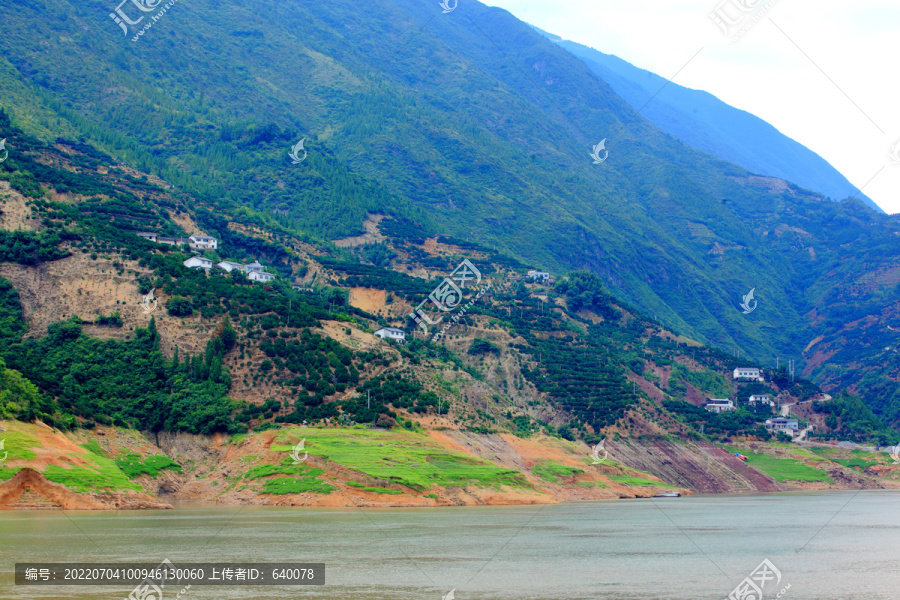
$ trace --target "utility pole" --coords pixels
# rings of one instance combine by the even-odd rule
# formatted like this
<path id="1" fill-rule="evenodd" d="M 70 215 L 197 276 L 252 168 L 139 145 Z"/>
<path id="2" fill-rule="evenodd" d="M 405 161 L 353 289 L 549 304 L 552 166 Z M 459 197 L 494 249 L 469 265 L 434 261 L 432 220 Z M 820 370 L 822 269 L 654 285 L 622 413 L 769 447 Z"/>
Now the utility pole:
<path id="1" fill-rule="evenodd" d="M 367 409 L 370 409 L 370 390 L 367 390 Z"/>

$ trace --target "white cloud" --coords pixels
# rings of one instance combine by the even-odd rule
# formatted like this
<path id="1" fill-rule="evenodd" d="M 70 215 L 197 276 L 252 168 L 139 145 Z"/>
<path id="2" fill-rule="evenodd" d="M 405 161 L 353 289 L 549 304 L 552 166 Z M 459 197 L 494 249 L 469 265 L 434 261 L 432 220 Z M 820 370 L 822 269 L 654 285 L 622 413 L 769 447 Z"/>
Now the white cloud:
<path id="1" fill-rule="evenodd" d="M 487 0 L 487 4 L 504 8 L 522 20 L 568 39 L 616 56 L 667 78 L 678 72 L 702 46 L 703 50 L 673 81 L 681 85 L 710 92 L 731 105 L 753 113 L 823 157 L 890 214 L 900 212 L 900 164 L 893 164 L 887 155 L 891 146 L 900 140 L 900 78 L 896 78 L 897 42 L 900 37 L 900 4 L 893 0 L 868 0 L 864 3 L 849 3 L 842 0 L 778 0 L 763 19 L 737 42 L 728 41 L 709 16 L 722 0 L 500 0 Z M 752 6 L 756 0 L 742 0 Z"/>

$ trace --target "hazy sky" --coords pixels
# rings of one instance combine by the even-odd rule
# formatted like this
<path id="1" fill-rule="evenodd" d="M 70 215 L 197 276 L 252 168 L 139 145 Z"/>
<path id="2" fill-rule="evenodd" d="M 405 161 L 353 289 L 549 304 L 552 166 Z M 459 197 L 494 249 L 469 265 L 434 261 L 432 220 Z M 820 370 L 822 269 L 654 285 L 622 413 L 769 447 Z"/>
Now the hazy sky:
<path id="1" fill-rule="evenodd" d="M 887 212 L 900 213 L 900 146 L 894 162 L 889 153 L 900 141 L 900 5 L 899 0 L 866 0 L 857 3 L 844 0 L 595 0 L 481 0 L 489 5 L 503 7 L 520 19 L 562 37 L 614 55 L 661 76 L 683 86 L 708 91 L 729 104 L 763 118 L 785 134 L 822 156 Z M 737 41 L 729 40 L 709 15 L 717 11 L 734 21 L 740 16 L 748 15 L 747 23 L 757 22 Z M 751 10 L 741 13 L 741 5 Z"/>

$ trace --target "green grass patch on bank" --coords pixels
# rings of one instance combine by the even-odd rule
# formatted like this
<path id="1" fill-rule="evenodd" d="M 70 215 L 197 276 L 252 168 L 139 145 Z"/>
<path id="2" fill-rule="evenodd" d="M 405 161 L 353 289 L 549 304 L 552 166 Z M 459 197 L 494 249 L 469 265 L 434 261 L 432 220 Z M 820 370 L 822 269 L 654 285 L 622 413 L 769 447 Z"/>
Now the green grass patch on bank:
<path id="1" fill-rule="evenodd" d="M 729 452 L 734 453 L 739 452 L 748 457 L 748 464 L 779 482 L 789 482 L 793 481 L 806 482 L 819 482 L 834 483 L 833 479 L 824 472 L 802 462 L 806 459 L 813 459 L 820 463 L 826 461 L 801 449 L 789 447 L 791 452 L 801 454 L 791 457 L 779 458 L 760 453 L 748 453 L 743 449 L 728 447 Z"/>
<path id="2" fill-rule="evenodd" d="M 304 477 L 280 477 L 266 480 L 260 493 L 281 495 L 286 494 L 297 494 L 307 492 L 311 492 L 323 494 L 327 494 L 333 491 L 335 487 L 325 483 L 313 476 L 308 476 Z"/>
<path id="3" fill-rule="evenodd" d="M 844 449 L 815 447 L 811 447 L 808 449 L 818 456 L 819 456 L 848 468 L 863 470 L 876 465 L 884 464 L 877 459 L 877 453 L 855 449 L 848 451 Z"/>
<path id="4" fill-rule="evenodd" d="M 582 482 L 577 482 L 577 485 L 585 487 L 590 487 L 609 488 L 608 484 L 602 482 L 596 481 L 584 481 Z"/>
<path id="5" fill-rule="evenodd" d="M 366 486 L 366 485 L 351 481 L 346 484 L 358 488 L 364 491 L 368 491 L 377 493 L 397 495 L 404 493 L 400 490 L 375 486 Z"/>
<path id="6" fill-rule="evenodd" d="M 289 475 L 293 477 L 281 477 L 268 479 L 264 482 L 261 493 L 278 494 L 293 494 L 307 492 L 327 494 L 335 490 L 335 487 L 322 481 L 319 477 L 324 473 L 324 469 L 302 464 L 293 464 L 290 458 L 284 458 L 281 464 L 265 464 L 254 466 L 244 474 L 243 479 L 248 480 L 258 479 L 275 475 Z"/>
<path id="7" fill-rule="evenodd" d="M 305 448 L 311 456 L 335 462 L 373 478 L 403 485 L 418 490 L 424 490 L 436 485 L 445 487 L 460 486 L 493 487 L 505 486 L 527 488 L 531 487 L 519 471 L 503 468 L 485 461 L 446 449 L 423 434 L 397 430 L 386 431 L 380 430 L 321 428 L 294 428 L 281 430 L 270 450 L 288 453 L 300 439 L 306 438 Z"/>
<path id="8" fill-rule="evenodd" d="M 631 475 L 606 475 L 610 480 L 630 486 L 651 486 L 673 488 L 674 486 L 661 482 Z"/>
<path id="9" fill-rule="evenodd" d="M 30 460 L 36 457 L 36 453 L 30 449 L 41 446 L 36 438 L 22 432 L 7 430 L 0 433 L 0 438 L 3 442 L 3 449 L 0 449 L 0 458 L 6 458 L 0 465 L 0 481 L 6 481 L 15 475 L 24 466 L 11 466 L 12 461 L 25 461 Z"/>
<path id="10" fill-rule="evenodd" d="M 539 463 L 532 467 L 532 471 L 536 476 L 545 481 L 552 483 L 559 483 L 561 477 L 570 477 L 576 474 L 585 472 L 585 470 L 568 466 L 552 460 L 547 460 Z"/>
<path id="11" fill-rule="evenodd" d="M 156 477 L 160 471 L 167 469 L 171 469 L 180 473 L 183 469 L 180 465 L 166 456 L 161 454 L 148 456 L 144 459 L 138 454 L 120 455 L 116 460 L 116 464 L 129 478 L 133 478 L 143 474 L 146 474 L 152 477 Z"/>
<path id="12" fill-rule="evenodd" d="M 103 490 L 122 490 L 126 489 L 141 491 L 141 487 L 130 480 L 116 464 L 113 460 L 88 452 L 87 456 L 83 455 L 76 455 L 81 459 L 92 463 L 87 467 L 73 465 L 69 467 L 50 465 L 43 471 L 43 475 L 50 481 L 61 484 L 77 492 L 91 492 Z"/>

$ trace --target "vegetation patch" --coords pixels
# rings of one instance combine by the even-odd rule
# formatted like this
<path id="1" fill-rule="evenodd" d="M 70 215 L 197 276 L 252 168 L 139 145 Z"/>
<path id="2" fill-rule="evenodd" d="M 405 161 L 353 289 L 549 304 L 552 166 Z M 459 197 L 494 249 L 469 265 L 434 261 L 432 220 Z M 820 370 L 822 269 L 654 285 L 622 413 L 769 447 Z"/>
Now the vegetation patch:
<path id="1" fill-rule="evenodd" d="M 290 475 L 294 477 L 281 477 L 269 479 L 264 482 L 261 493 L 278 494 L 293 494 L 307 492 L 327 494 L 337 488 L 325 483 L 318 478 L 324 473 L 323 469 L 301 464 L 293 465 L 290 458 L 286 458 L 278 465 L 269 464 L 257 465 L 248 470 L 242 479 L 258 479 L 275 475 Z"/>
<path id="2" fill-rule="evenodd" d="M 628 475 L 609 475 L 607 476 L 610 480 L 630 486 L 651 486 L 672 488 L 676 487 L 669 484 L 636 476 Z"/>
<path id="3" fill-rule="evenodd" d="M 789 482 L 793 481 L 808 482 L 819 482 L 834 483 L 833 479 L 825 473 L 802 462 L 804 457 L 784 458 L 778 458 L 756 453 L 745 454 L 748 458 L 748 464 L 779 482 Z M 740 452 L 740 449 L 728 447 L 728 450 L 732 453 Z M 816 458 L 812 455 L 806 455 L 810 458 Z"/>
<path id="4" fill-rule="evenodd" d="M 144 459 L 139 455 L 135 454 L 130 454 L 121 456 L 116 459 L 116 465 L 130 478 L 134 478 L 142 474 L 146 474 L 152 477 L 156 477 L 160 471 L 167 469 L 171 469 L 180 473 L 183 469 L 180 465 L 166 456 L 161 454 L 153 455 L 149 456 Z"/>
<path id="5" fill-rule="evenodd" d="M 293 428 L 281 432 L 275 441 L 280 445 L 272 444 L 271 450 L 289 452 L 296 441 L 305 437 L 307 451 L 312 455 L 332 461 L 376 479 L 385 480 L 422 491 L 435 485 L 444 487 L 468 485 L 482 487 L 531 487 L 521 473 L 462 454 L 446 450 L 424 435 L 413 432 L 398 430 L 385 431 L 346 429 Z"/>
<path id="6" fill-rule="evenodd" d="M 552 460 L 546 460 L 532 467 L 532 472 L 541 479 L 553 483 L 560 483 L 559 479 L 562 477 L 571 477 L 576 474 L 585 472 L 581 469 L 568 466 Z"/>
<path id="7" fill-rule="evenodd" d="M 375 486 L 367 486 L 363 484 L 356 482 L 347 482 L 348 485 L 358 488 L 364 491 L 386 494 L 398 495 L 403 493 L 402 491 L 397 489 L 387 488 Z M 435 497 L 437 495 L 430 495 Z"/>
<path id="8" fill-rule="evenodd" d="M 335 487 L 325 483 L 313 476 L 307 476 L 303 477 L 280 477 L 267 480 L 264 484 L 260 493 L 281 495 L 286 494 L 296 494 L 308 492 L 327 494 L 333 491 Z"/>
<path id="9" fill-rule="evenodd" d="M 90 467 L 76 466 L 65 467 L 50 465 L 43 471 L 43 475 L 50 481 L 61 484 L 77 492 L 92 492 L 102 490 L 121 490 L 128 489 L 138 491 L 143 490 L 140 486 L 132 482 L 128 478 L 113 460 L 90 452 L 87 456 L 79 455 L 79 459 L 91 461 Z"/>

